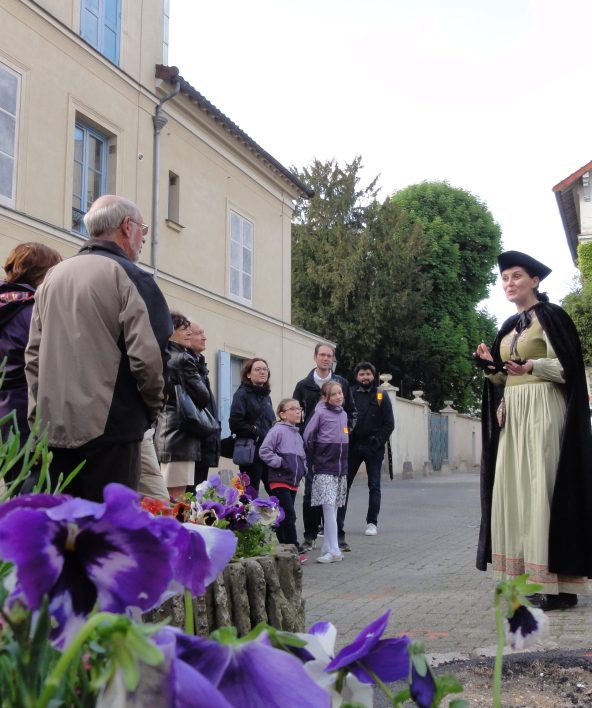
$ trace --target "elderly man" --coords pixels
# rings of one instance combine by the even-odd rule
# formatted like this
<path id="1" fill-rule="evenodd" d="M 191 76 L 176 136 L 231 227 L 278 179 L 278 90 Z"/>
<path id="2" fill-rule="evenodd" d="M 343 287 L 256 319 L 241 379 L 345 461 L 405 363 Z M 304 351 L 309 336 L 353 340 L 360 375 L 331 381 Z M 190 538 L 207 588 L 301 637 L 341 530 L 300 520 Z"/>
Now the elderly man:
<path id="1" fill-rule="evenodd" d="M 204 355 L 207 339 L 203 325 L 191 320 L 189 329 L 190 339 L 190 349 L 197 359 L 197 368 L 208 390 L 209 396 L 208 408 L 216 420 L 218 419 L 217 404 L 211 389 L 208 370 Z M 220 454 L 220 431 L 200 439 L 201 445 L 201 459 L 195 463 L 195 474 L 194 481 L 195 485 L 207 480 L 209 468 L 218 466 Z M 186 491 L 194 491 L 195 487 L 188 487 Z"/>
<path id="2" fill-rule="evenodd" d="M 165 349 L 172 327 L 169 310 L 161 292 L 150 275 L 136 265 L 148 228 L 143 222 L 140 210 L 132 201 L 113 195 L 105 195 L 96 200 L 83 219 L 90 239 L 77 255 L 53 268 L 37 292 L 32 318 L 29 342 L 25 355 L 27 380 L 29 388 L 29 421 L 39 416 L 43 427 L 47 427 L 49 445 L 54 457 L 49 472 L 53 480 L 61 471 L 66 475 L 84 460 L 86 465 L 68 487 L 69 493 L 101 502 L 105 484 L 119 482 L 135 489 L 138 483 L 140 464 L 140 442 L 163 404 Z"/>

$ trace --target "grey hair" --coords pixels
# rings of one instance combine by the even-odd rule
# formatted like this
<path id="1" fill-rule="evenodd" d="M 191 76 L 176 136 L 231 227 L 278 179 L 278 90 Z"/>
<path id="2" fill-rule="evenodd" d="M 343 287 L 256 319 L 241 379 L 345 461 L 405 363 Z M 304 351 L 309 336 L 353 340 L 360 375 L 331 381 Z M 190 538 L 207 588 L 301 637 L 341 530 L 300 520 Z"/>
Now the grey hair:
<path id="1" fill-rule="evenodd" d="M 108 234 L 116 230 L 126 216 L 139 220 L 139 211 L 136 205 L 131 201 L 123 197 L 113 196 L 113 199 L 107 199 L 104 204 L 95 209 L 91 208 L 84 217 L 83 219 L 87 232 L 91 238 L 100 236 L 104 234 Z"/>

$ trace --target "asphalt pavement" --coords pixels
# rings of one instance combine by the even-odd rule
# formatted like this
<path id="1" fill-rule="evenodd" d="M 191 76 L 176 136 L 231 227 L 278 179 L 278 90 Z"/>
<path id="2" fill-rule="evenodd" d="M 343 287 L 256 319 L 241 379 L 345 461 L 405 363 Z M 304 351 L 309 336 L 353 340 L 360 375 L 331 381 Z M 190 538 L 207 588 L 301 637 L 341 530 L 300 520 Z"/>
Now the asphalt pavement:
<path id="1" fill-rule="evenodd" d="M 351 642 L 363 627 L 390 608 L 392 612 L 386 636 L 406 635 L 425 643 L 426 652 L 435 664 L 450 660 L 494 655 L 496 642 L 493 603 L 494 581 L 490 572 L 479 572 L 474 565 L 480 517 L 479 502 L 479 475 L 477 471 L 408 479 L 382 480 L 382 503 L 377 536 L 369 537 L 364 535 L 368 495 L 366 474 L 361 469 L 352 487 L 345 526 L 346 538 L 352 549 L 341 562 L 326 565 L 314 562 L 320 554 L 320 547 L 312 551 L 303 569 L 307 627 L 322 619 L 331 621 L 337 628 L 337 648 Z M 580 596 L 578 605 L 570 610 L 549 612 L 550 632 L 548 637 L 534 648 L 542 650 L 592 649 L 592 596 Z M 300 521 L 302 516 L 300 507 L 297 511 Z"/>

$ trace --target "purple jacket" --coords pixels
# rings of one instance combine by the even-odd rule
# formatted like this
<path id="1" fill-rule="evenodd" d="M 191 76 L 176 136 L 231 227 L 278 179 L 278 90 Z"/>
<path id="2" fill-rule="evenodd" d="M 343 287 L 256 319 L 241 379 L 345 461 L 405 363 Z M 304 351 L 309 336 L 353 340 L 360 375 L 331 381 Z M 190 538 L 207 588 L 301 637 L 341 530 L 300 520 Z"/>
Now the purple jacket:
<path id="1" fill-rule="evenodd" d="M 16 411 L 22 446 L 29 435 L 29 426 L 27 420 L 28 391 L 24 370 L 24 353 L 29 337 L 29 330 L 34 301 L 35 288 L 29 285 L 0 281 L 0 361 L 7 357 L 5 376 L 0 392 L 0 419 L 15 409 Z M 6 428 L 3 434 L 7 434 Z"/>
<path id="2" fill-rule="evenodd" d="M 278 422 L 268 432 L 259 450 L 259 457 L 269 468 L 268 476 L 269 482 L 283 482 L 296 487 L 306 472 L 306 458 L 302 439 L 298 427 L 284 422 Z"/>
<path id="3" fill-rule="evenodd" d="M 341 406 L 332 406 L 321 400 L 316 406 L 315 411 L 304 431 L 304 443 L 307 453 L 312 457 L 314 474 L 327 474 L 337 476 L 347 475 L 347 468 L 349 433 L 348 428 L 347 414 Z"/>

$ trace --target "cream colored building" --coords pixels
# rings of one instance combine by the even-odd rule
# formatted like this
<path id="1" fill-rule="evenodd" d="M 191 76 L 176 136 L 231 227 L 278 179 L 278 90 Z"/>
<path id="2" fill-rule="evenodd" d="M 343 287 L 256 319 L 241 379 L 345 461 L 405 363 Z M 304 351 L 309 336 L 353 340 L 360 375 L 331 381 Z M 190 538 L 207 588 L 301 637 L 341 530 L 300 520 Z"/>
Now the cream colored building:
<path id="1" fill-rule="evenodd" d="M 308 188 L 179 76 L 175 68 L 167 68 L 168 34 L 168 0 L 37 0 L 1 0 L 0 11 L 0 263 L 16 243 L 33 240 L 46 242 L 67 257 L 76 253 L 85 240 L 81 218 L 96 195 L 115 192 L 137 202 L 151 226 L 151 242 L 144 246 L 140 262 L 154 273 L 170 305 L 202 323 L 208 336 L 207 358 L 220 400 L 222 418 L 228 409 L 241 361 L 256 354 L 268 359 L 274 402 L 291 393 L 295 383 L 310 370 L 316 336 L 291 326 L 291 221 L 294 199 L 308 194 Z"/>

